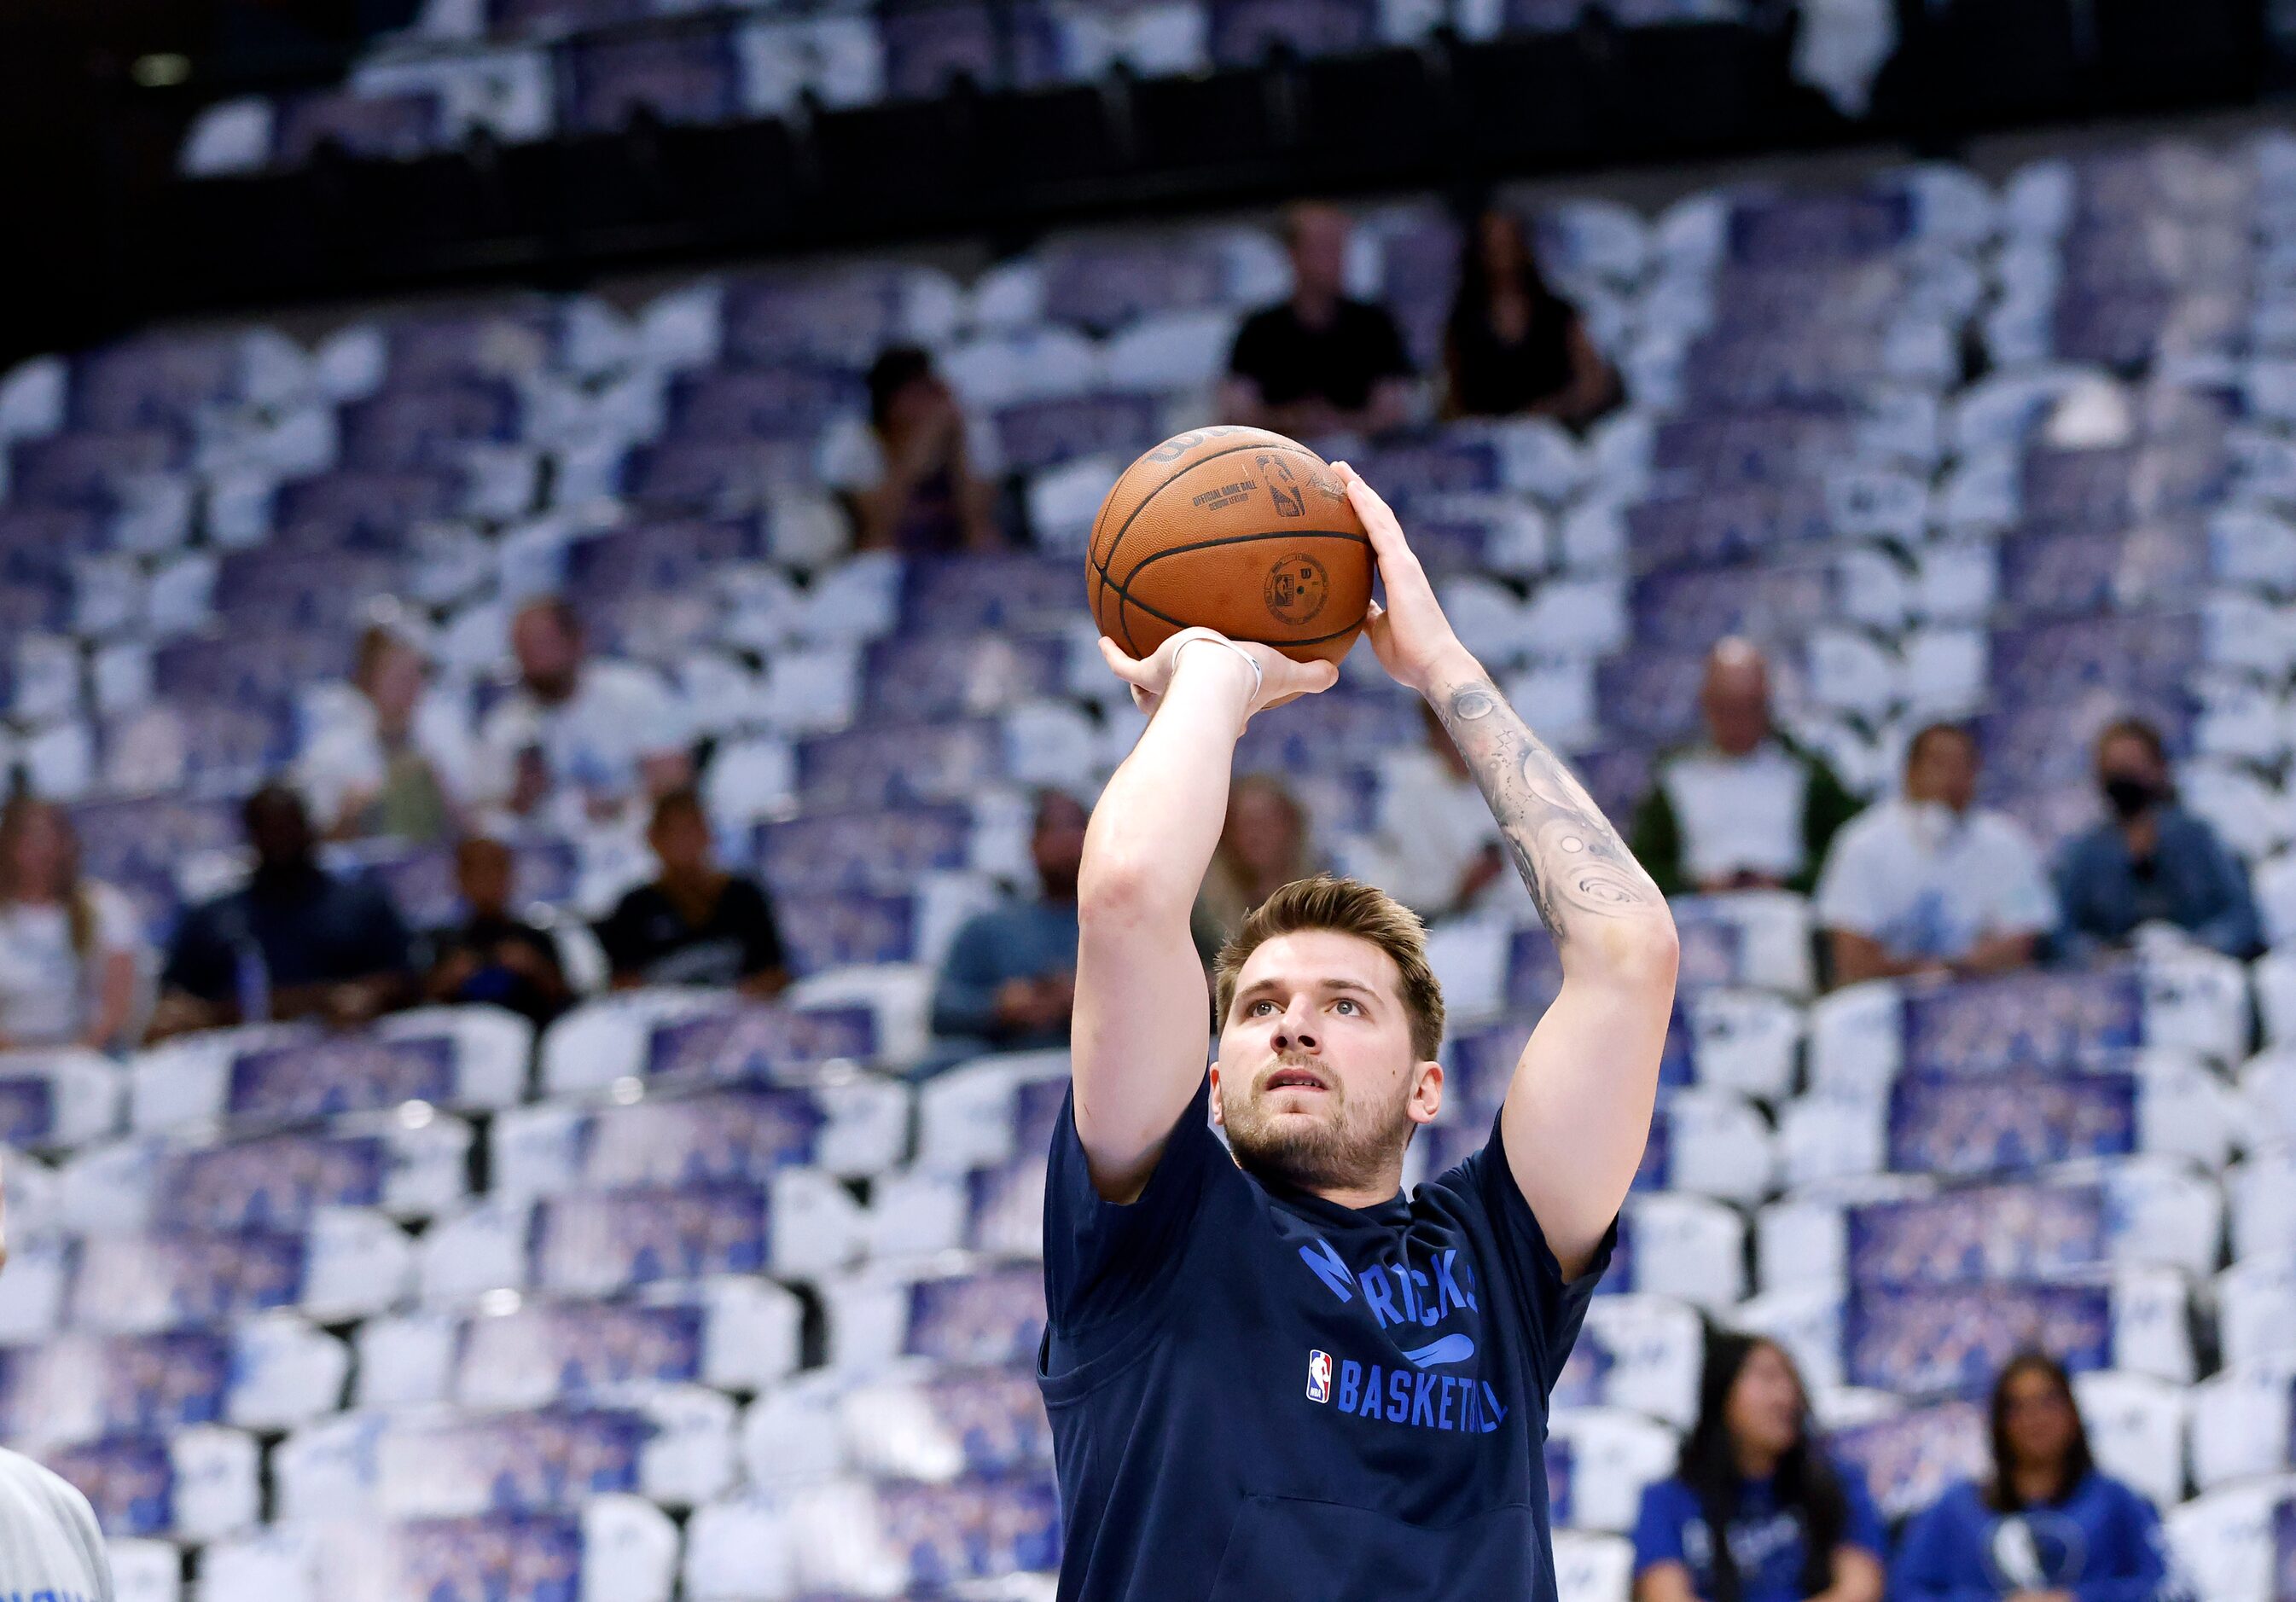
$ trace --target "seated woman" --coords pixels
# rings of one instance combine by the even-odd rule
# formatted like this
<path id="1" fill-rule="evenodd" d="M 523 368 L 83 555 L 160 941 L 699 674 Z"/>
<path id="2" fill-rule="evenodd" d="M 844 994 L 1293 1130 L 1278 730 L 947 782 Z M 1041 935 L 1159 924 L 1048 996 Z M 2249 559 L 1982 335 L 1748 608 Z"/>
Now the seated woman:
<path id="1" fill-rule="evenodd" d="M 881 353 L 866 376 L 869 414 L 865 424 L 851 419 L 832 429 L 823 445 L 822 474 L 841 498 L 854 524 L 855 548 L 924 554 L 1002 550 L 1006 542 L 995 517 L 994 435 L 971 422 L 928 352 L 914 346 L 896 346 Z"/>
<path id="2" fill-rule="evenodd" d="M 67 813 L 53 804 L 19 793 L 0 808 L 0 1050 L 77 1045 L 101 1050 L 122 1042 L 137 998 L 139 941 L 133 912 L 125 896 L 112 887 L 81 877 L 78 840 Z"/>
<path id="3" fill-rule="evenodd" d="M 1718 1333 L 1707 1344 L 1698 1419 L 1683 1446 L 1675 1476 L 1645 1487 L 1635 1533 L 1634 1602 L 1879 1602 L 1883 1594 L 1883 1527 L 1855 1469 L 1830 1462 L 1815 1437 L 1804 1387 L 1790 1355 L 1769 1339 Z"/>
<path id="4" fill-rule="evenodd" d="M 1519 217 L 1496 206 L 1480 214 L 1462 252 L 1459 284 L 1446 331 L 1447 414 L 1454 417 L 1530 414 L 1550 417 L 1573 429 L 1582 429 L 1618 404 L 1623 394 L 1617 374 L 1589 338 L 1578 311 L 1547 285 Z"/>
<path id="5" fill-rule="evenodd" d="M 1980 1598 L 2015 1598 L 2026 1602 L 2146 1602 L 2181 1594 L 2169 1581 L 2159 1519 L 2148 1500 L 2128 1486 L 2097 1471 L 2068 1376 L 2054 1358 L 2032 1351 L 2011 1359 L 1996 1381 L 1989 1406 L 1993 1472 L 1986 1483 L 1961 1482 L 1909 1523 L 1891 1577 L 1891 1595 L 1908 1602 L 1977 1602 Z"/>

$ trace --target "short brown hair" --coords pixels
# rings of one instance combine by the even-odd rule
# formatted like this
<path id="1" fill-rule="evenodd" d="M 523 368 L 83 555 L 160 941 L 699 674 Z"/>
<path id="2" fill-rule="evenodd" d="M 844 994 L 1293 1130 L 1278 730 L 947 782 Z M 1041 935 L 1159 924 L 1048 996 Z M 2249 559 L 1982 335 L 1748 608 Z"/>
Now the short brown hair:
<path id="1" fill-rule="evenodd" d="M 1908 775 L 1921 757 L 1925 747 L 1934 740 L 1951 739 L 1960 741 L 1965 746 L 1973 759 L 1981 759 L 1981 753 L 1974 732 L 1965 724 L 1949 720 L 1942 720 L 1927 723 L 1915 732 L 1905 748 L 1904 766 Z"/>
<path id="2" fill-rule="evenodd" d="M 1350 879 L 1322 875 L 1287 883 L 1248 915 L 1241 928 L 1225 943 L 1215 961 L 1218 1018 L 1223 1026 L 1233 1003 L 1241 970 L 1252 952 L 1268 939 L 1304 930 L 1325 929 L 1365 939 L 1385 952 L 1396 962 L 1415 1060 L 1433 1060 L 1442 1041 L 1445 1011 L 1440 985 L 1427 960 L 1424 924 L 1419 916 L 1384 891 Z"/>
<path id="3" fill-rule="evenodd" d="M 2094 743 L 2094 756 L 2101 767 L 2104 751 L 2108 746 L 2119 740 L 2133 740 L 2145 747 L 2156 765 L 2165 768 L 2169 764 L 2165 739 L 2158 727 L 2149 721 L 2136 715 L 2121 715 L 2112 720 L 2101 730 Z"/>

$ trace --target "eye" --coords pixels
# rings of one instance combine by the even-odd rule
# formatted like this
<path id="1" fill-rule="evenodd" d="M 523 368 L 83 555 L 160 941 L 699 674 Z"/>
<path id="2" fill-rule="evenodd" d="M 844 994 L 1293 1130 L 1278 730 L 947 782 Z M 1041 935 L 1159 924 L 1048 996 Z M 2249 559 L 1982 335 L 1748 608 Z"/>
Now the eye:
<path id="1" fill-rule="evenodd" d="M 1273 1009 L 1274 1005 L 1272 1001 L 1263 999 L 1250 1003 L 1246 1015 L 1253 1017 L 1261 1016 L 1264 1009 Z"/>
<path id="2" fill-rule="evenodd" d="M 1342 998 L 1336 1002 L 1336 1007 L 1352 1014 L 1359 1014 L 1362 1010 L 1358 1003 L 1351 999 Z"/>

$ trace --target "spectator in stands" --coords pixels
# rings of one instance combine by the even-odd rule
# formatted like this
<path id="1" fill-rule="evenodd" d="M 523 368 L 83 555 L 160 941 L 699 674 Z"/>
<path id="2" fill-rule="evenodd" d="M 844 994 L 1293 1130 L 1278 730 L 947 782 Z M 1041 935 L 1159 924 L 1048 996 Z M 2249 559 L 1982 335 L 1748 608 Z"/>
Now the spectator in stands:
<path id="1" fill-rule="evenodd" d="M 1572 429 L 1582 428 L 1618 403 L 1622 392 L 1617 375 L 1589 337 L 1578 311 L 1547 284 L 1520 217 L 1504 208 L 1489 207 L 1480 213 L 1462 250 L 1459 285 L 1446 329 L 1447 414 L 1455 417 L 1527 414 L 1550 417 Z"/>
<path id="2" fill-rule="evenodd" d="M 1224 828 L 1195 903 L 1191 927 L 1199 952 L 1209 964 L 1252 910 L 1284 884 L 1316 874 L 1324 867 L 1312 846 L 1306 812 L 1279 778 L 1265 772 L 1236 778 L 1232 787 Z"/>
<path id="3" fill-rule="evenodd" d="M 553 596 L 527 602 L 512 620 L 511 642 L 521 673 L 519 686 L 485 721 L 480 734 L 482 780 L 488 803 L 522 818 L 535 813 L 559 793 L 578 797 L 578 815 L 569 822 L 611 822 L 640 799 L 651 802 L 690 782 L 693 774 L 687 722 L 676 699 L 652 671 L 630 663 L 586 661 L 584 631 L 570 605 Z"/>
<path id="4" fill-rule="evenodd" d="M 134 910 L 117 888 L 81 876 L 78 839 L 67 813 L 53 804 L 19 792 L 0 807 L 0 1050 L 76 1044 L 102 1050 L 123 1042 L 136 1002 L 140 941 Z"/>
<path id="5" fill-rule="evenodd" d="M 1707 743 L 1664 757 L 1631 825 L 1631 848 L 1668 895 L 1781 887 L 1808 893 L 1835 834 L 1860 808 L 1828 764 L 1776 727 L 1772 718 L 1767 660 L 1751 642 L 1731 637 L 1718 643 L 1710 653 L 1700 695 Z"/>
<path id="6" fill-rule="evenodd" d="M 1856 1470 L 1829 1461 L 1816 1437 L 1805 1387 L 1789 1354 L 1773 1340 L 1718 1333 L 1707 1342 L 1698 1418 L 1681 1449 L 1676 1475 L 1644 1488 L 1634 1535 L 1634 1602 L 1878 1602 L 1883 1594 L 1885 1532 Z"/>
<path id="7" fill-rule="evenodd" d="M 882 352 L 867 373 L 868 425 L 853 424 L 833 430 L 823 445 L 823 477 L 840 495 L 854 523 L 856 548 L 921 553 L 1000 550 L 1005 542 L 995 518 L 994 437 L 973 427 L 928 352 L 915 346 L 897 346 Z"/>
<path id="8" fill-rule="evenodd" d="M 163 993 L 152 1024 L 154 1039 L 193 1029 L 272 1019 L 322 1018 L 345 1027 L 362 1024 L 404 1003 L 414 992 L 411 940 L 396 908 L 382 888 L 365 878 L 335 877 L 316 860 L 314 831 L 300 795 L 276 782 L 254 792 L 243 805 L 243 822 L 257 859 L 247 886 L 186 912 L 177 930 L 162 976 Z"/>
<path id="9" fill-rule="evenodd" d="M 2144 1602 L 2178 1594 L 2170 1587 L 2159 1517 L 2141 1493 L 2097 1471 L 2067 1372 L 2053 1357 L 2032 1351 L 2012 1359 L 1997 1378 L 1989 1404 L 1993 1473 L 1984 1484 L 1964 1480 L 1909 1523 L 1892 1573 L 1891 1594 L 1906 1602 L 1971 1602 L 1976 1598 L 2004 1598 L 2039 1602 Z"/>
<path id="10" fill-rule="evenodd" d="M 0 1448 L 0 1575 L 12 1597 L 45 1597 L 58 1602 L 111 1602 L 115 1593 L 106 1543 L 86 1497 L 63 1479 L 22 1455 Z M 0 1271 L 4 1271 L 7 1258 L 4 1174 L 0 1174 Z"/>
<path id="11" fill-rule="evenodd" d="M 1851 822 L 1836 840 L 1816 891 L 1816 921 L 1826 933 L 1834 984 L 1878 977 L 1995 973 L 2029 965 L 2056 916 L 2039 853 L 2021 827 L 2004 814 L 1973 805 L 1980 761 L 1974 738 L 1959 725 L 1933 723 L 1917 732 L 1906 749 L 1903 798 L 1879 805 Z"/>
<path id="12" fill-rule="evenodd" d="M 2126 717 L 2107 726 L 2095 743 L 2095 762 L 2100 788 L 2110 816 L 2065 845 L 2055 864 L 2055 881 L 2068 945 L 2077 952 L 2100 945 L 2125 946 L 2135 931 L 2147 924 L 2171 924 L 2218 952 L 2245 960 L 2262 948 L 2260 928 L 2245 868 L 2205 821 L 2179 805 L 2162 739 L 2152 724 Z"/>
<path id="13" fill-rule="evenodd" d="M 935 1058 L 950 1062 L 972 1050 L 1026 1050 L 1065 1046 L 1068 1041 L 1078 942 L 1078 880 L 1089 813 L 1080 802 L 1059 790 L 1045 790 L 1037 797 L 1029 846 L 1039 889 L 1033 900 L 1014 899 L 970 920 L 960 928 L 946 956 L 932 1001 L 932 1027 L 941 1041 Z"/>
<path id="14" fill-rule="evenodd" d="M 499 840 L 475 835 L 460 841 L 455 851 L 456 882 L 465 915 L 462 923 L 434 935 L 424 993 L 434 1002 L 488 1002 L 523 1015 L 540 1027 L 563 1010 L 570 996 L 557 944 L 549 930 L 516 914 L 511 908 L 516 862 L 512 850 Z"/>
<path id="15" fill-rule="evenodd" d="M 426 696 L 427 664 L 417 648 L 388 623 L 371 624 L 360 636 L 351 682 L 356 692 L 309 741 L 297 764 L 296 779 L 332 840 L 386 835 L 424 845 L 440 841 L 452 833 L 457 820 L 457 791 L 465 763 L 466 732 L 456 709 L 444 699 Z"/>
<path id="16" fill-rule="evenodd" d="M 1377 842 L 1390 893 L 1430 922 L 1474 911 L 1496 885 L 1503 895 L 1509 881 L 1496 826 L 1466 763 L 1430 704 L 1421 703 L 1426 738 L 1419 744 L 1388 754 L 1382 764 Z"/>
<path id="17" fill-rule="evenodd" d="M 1225 419 L 1308 439 L 1343 430 L 1376 435 L 1406 421 L 1413 370 L 1395 322 L 1384 307 L 1345 296 L 1345 266 L 1352 225 L 1344 212 L 1327 204 L 1294 206 L 1285 222 L 1293 273 L 1292 292 L 1286 301 L 1261 309 L 1246 319 L 1234 342 L 1221 404 Z"/>
<path id="18" fill-rule="evenodd" d="M 617 989 L 650 985 L 732 987 L 761 1000 L 777 994 L 789 983 L 783 950 L 770 897 L 756 882 L 728 873 L 716 864 L 709 820 L 698 793 L 689 788 L 674 790 L 656 803 L 647 838 L 660 869 L 656 879 L 630 891 L 595 929 Z"/>

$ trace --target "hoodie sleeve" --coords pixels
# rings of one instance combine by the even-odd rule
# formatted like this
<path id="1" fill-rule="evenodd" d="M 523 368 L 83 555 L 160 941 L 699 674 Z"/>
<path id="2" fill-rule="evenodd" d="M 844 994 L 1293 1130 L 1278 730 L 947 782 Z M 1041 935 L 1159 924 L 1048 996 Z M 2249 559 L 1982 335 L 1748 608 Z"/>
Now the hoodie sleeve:
<path id="1" fill-rule="evenodd" d="M 1982 1534 L 1970 1524 L 1961 1498 L 1951 1492 L 1915 1516 L 1906 1527 L 1890 1577 L 1889 1595 L 1898 1602 L 1997 1602 L 2000 1593 L 1991 1585 L 1972 1577 L 1983 1574 L 1982 1563 L 1976 1560 Z"/>
<path id="2" fill-rule="evenodd" d="M 2170 1593 L 2166 1585 L 2169 1574 L 2162 1528 L 2157 1512 L 2144 1497 L 2114 1482 L 2103 1516 L 2104 1527 L 2092 1533 L 2093 1548 L 2101 1554 L 2112 1554 L 2110 1571 L 2076 1583 L 2071 1590 L 2077 1602 L 2160 1602 Z"/>

